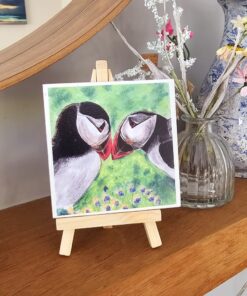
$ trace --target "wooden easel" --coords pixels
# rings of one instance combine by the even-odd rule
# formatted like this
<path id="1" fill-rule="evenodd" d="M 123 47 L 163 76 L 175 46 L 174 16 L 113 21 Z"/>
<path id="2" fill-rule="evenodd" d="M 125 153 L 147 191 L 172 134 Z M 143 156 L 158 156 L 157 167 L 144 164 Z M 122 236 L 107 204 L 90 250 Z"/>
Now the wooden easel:
<path id="1" fill-rule="evenodd" d="M 156 223 L 156 222 L 161 221 L 161 210 L 147 210 L 143 211 L 135 212 L 115 213 L 103 214 L 92 216 L 76 217 L 56 218 L 56 226 L 57 230 L 63 231 L 59 254 L 66 256 L 70 256 L 71 252 L 75 229 L 91 228 L 98 227 L 110 228 L 117 225 L 136 224 L 140 223 L 144 224 L 145 229 L 150 246 L 154 248 L 161 246 L 162 244 L 161 240 Z M 107 67 L 107 61 L 101 60 L 96 62 L 96 68 L 92 72 L 91 82 L 101 82 L 112 81 L 113 79 L 111 70 Z"/>

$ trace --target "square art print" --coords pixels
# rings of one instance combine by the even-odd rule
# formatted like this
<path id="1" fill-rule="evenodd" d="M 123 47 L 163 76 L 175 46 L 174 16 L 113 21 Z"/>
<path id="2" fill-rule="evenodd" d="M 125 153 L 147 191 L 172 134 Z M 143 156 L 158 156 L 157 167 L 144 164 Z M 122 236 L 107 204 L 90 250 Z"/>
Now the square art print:
<path id="1" fill-rule="evenodd" d="M 24 24 L 27 22 L 26 15 L 25 4 L 24 0 L 0 0 L 0 24 Z"/>
<path id="2" fill-rule="evenodd" d="M 180 200 L 175 100 L 173 81 L 168 80 L 158 81 L 94 83 L 60 84 L 44 85 L 44 97 L 49 163 L 50 178 L 53 213 L 54 217 L 97 214 L 173 207 L 180 206 Z"/>

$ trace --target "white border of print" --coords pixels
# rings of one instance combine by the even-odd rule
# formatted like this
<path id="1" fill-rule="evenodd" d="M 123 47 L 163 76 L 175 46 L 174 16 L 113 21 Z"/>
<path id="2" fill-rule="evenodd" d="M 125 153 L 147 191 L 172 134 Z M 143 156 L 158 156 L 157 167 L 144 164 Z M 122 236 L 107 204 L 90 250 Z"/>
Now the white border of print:
<path id="1" fill-rule="evenodd" d="M 53 218 L 59 218 L 85 216 L 107 214 L 121 213 L 128 212 L 133 212 L 158 209 L 162 209 L 180 207 L 181 205 L 180 187 L 179 172 L 178 149 L 177 129 L 176 114 L 175 90 L 174 81 L 169 79 L 168 79 L 164 80 L 158 80 L 136 81 L 122 81 L 102 82 L 90 83 L 92 82 L 82 83 L 69 83 L 47 84 L 43 85 L 44 103 L 45 116 L 46 134 L 47 141 L 48 161 L 49 166 L 50 186 L 51 192 L 52 208 Z M 106 211 L 90 213 L 71 214 L 71 215 L 58 216 L 56 210 L 56 204 L 54 174 L 53 160 L 52 145 L 52 140 L 50 122 L 49 98 L 48 94 L 48 90 L 54 88 L 76 87 L 87 86 L 112 85 L 118 85 L 123 84 L 127 85 L 136 84 L 154 84 L 157 83 L 167 83 L 169 86 L 169 95 L 171 111 L 172 130 L 173 142 L 174 170 L 175 168 L 175 180 L 176 202 L 175 204 L 164 206 L 154 206 L 150 207 L 111 211 L 111 212 Z"/>

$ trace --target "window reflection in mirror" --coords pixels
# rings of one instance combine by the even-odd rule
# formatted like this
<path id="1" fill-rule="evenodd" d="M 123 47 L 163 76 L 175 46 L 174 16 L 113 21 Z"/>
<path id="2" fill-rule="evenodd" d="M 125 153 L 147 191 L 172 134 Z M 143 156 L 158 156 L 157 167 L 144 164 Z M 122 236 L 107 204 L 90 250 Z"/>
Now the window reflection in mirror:
<path id="1" fill-rule="evenodd" d="M 71 0 L 52 0 L 54 1 L 46 0 L 39 1 L 35 0 L 25 0 L 26 11 L 27 17 L 27 24 L 0 24 L 0 34 L 1 38 L 0 49 L 1 50 L 11 45 L 29 34 L 35 30 L 40 26 L 46 22 L 71 2 Z"/>

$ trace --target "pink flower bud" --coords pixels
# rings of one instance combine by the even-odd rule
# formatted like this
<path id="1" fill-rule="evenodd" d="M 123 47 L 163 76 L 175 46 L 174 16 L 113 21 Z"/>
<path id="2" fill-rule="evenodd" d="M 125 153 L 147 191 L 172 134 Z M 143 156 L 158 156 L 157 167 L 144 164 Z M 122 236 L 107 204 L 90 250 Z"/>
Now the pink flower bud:
<path id="1" fill-rule="evenodd" d="M 169 36 L 173 35 L 174 30 L 171 23 L 171 22 L 170 18 L 166 24 L 165 28 L 166 34 L 167 32 Z"/>

